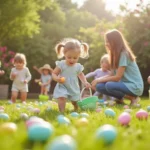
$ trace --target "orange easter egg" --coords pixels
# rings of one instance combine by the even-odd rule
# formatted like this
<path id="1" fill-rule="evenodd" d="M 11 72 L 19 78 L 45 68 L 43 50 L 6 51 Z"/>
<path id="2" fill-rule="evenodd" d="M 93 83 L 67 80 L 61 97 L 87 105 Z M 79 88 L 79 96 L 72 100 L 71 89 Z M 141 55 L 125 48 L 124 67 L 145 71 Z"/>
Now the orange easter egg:
<path id="1" fill-rule="evenodd" d="M 64 83 L 65 81 L 65 77 L 61 77 L 59 80 L 60 83 Z"/>

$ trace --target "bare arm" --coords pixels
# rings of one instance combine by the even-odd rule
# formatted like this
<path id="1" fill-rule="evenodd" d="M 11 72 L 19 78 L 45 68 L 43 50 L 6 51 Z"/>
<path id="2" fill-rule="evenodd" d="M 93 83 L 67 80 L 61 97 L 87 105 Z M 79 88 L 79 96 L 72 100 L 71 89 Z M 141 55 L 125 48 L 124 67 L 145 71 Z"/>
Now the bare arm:
<path id="1" fill-rule="evenodd" d="M 83 72 L 81 72 L 78 76 L 82 83 L 88 88 L 92 87 L 91 86 L 90 83 L 88 83 L 85 76 Z"/>
<path id="2" fill-rule="evenodd" d="M 52 75 L 52 77 L 54 81 L 59 82 L 60 78 L 59 76 L 58 78 L 59 73 L 60 75 L 61 69 L 57 67 L 53 70 Z"/>
<path id="3" fill-rule="evenodd" d="M 95 79 L 92 83 L 92 87 L 94 88 L 95 87 L 97 83 L 101 83 L 110 81 L 119 82 L 121 79 L 125 71 L 126 67 L 122 67 L 122 66 L 118 68 L 116 75 L 111 75 L 113 74 L 106 76 L 105 76 L 101 78 Z"/>
<path id="4" fill-rule="evenodd" d="M 35 69 L 39 74 L 43 74 L 42 73 L 37 67 L 38 66 L 33 66 L 34 71 Z"/>

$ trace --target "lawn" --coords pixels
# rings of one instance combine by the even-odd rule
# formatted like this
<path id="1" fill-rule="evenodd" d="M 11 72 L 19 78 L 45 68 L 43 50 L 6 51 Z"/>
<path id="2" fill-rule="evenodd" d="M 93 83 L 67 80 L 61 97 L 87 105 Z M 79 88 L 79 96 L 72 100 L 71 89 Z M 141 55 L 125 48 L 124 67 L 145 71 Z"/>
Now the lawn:
<path id="1" fill-rule="evenodd" d="M 142 108 L 132 108 L 131 116 L 131 120 L 128 126 L 121 126 L 118 122 L 118 116 L 125 110 L 122 106 L 118 105 L 110 108 L 115 111 L 116 114 L 114 118 L 110 117 L 106 117 L 104 112 L 109 106 L 102 107 L 100 112 L 92 111 L 86 111 L 89 115 L 88 119 L 89 123 L 88 123 L 83 126 L 77 123 L 80 117 L 76 118 L 72 117 L 70 114 L 72 111 L 72 105 L 68 102 L 66 111 L 64 115 L 69 118 L 71 123 L 67 125 L 58 124 L 57 117 L 60 113 L 58 112 L 57 103 L 52 101 L 47 102 L 43 103 L 32 100 L 28 100 L 26 105 L 18 102 L 14 104 L 8 104 L 8 102 L 4 100 L 0 101 L 0 106 L 4 106 L 4 113 L 7 113 L 9 116 L 9 120 L 5 120 L 0 119 L 0 126 L 6 122 L 13 122 L 17 125 L 17 129 L 14 133 L 10 133 L 0 132 L 0 150 L 12 150 L 10 149 L 17 150 L 47 150 L 47 146 L 57 137 L 61 135 L 67 134 L 71 136 L 76 142 L 77 146 L 77 150 L 135 150 L 150 150 L 150 119 L 146 120 L 138 120 L 135 113 L 141 109 L 147 110 L 147 106 L 150 105 L 149 99 L 143 98 L 140 103 Z M 47 141 L 43 142 L 33 142 L 28 139 L 28 134 L 25 122 L 20 116 L 21 113 L 25 113 L 29 116 L 37 116 L 42 118 L 52 124 L 54 128 L 54 133 L 49 137 Z M 102 140 L 96 140 L 95 136 L 97 129 L 101 126 L 106 125 L 104 124 L 109 124 L 114 126 L 117 131 L 117 136 L 113 143 L 108 145 L 104 144 Z M 32 112 L 30 108 L 40 108 L 40 113 L 36 114 Z M 79 110 L 79 114 L 84 111 Z M 66 149 L 69 150 L 71 149 Z"/>

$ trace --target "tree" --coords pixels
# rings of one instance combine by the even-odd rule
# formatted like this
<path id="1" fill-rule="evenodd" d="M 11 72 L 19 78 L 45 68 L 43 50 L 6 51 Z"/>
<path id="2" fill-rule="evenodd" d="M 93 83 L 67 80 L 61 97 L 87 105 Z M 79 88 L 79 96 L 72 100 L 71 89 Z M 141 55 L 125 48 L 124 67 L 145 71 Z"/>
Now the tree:
<path id="1" fill-rule="evenodd" d="M 113 16 L 109 12 L 105 10 L 105 2 L 102 0 L 87 0 L 83 3 L 85 4 L 80 8 L 87 11 L 98 17 L 100 20 L 103 19 L 109 20 L 107 21 L 113 20 Z"/>
<path id="2" fill-rule="evenodd" d="M 30 37 L 34 34 L 39 33 L 40 27 L 39 29 L 39 24 L 40 20 L 38 12 L 39 10 L 43 9 L 51 4 L 50 1 L 44 0 L 25 0 L 27 1 L 21 0 L 1 0 L 0 3 L 0 39 L 1 43 L 5 41 L 14 37 L 25 36 L 30 36 Z"/>

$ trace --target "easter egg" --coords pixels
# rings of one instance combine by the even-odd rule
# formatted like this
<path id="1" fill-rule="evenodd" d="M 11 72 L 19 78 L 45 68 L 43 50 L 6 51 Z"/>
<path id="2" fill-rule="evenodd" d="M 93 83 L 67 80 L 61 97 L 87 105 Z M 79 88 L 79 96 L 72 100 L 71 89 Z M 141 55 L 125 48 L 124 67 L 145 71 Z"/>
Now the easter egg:
<path id="1" fill-rule="evenodd" d="M 8 120 L 9 119 L 9 115 L 5 113 L 0 113 L 0 120 Z"/>
<path id="2" fill-rule="evenodd" d="M 136 118 L 138 118 L 140 120 L 146 119 L 147 121 L 148 117 L 148 112 L 145 112 L 147 111 L 140 109 L 142 110 L 139 110 L 136 114 Z"/>
<path id="3" fill-rule="evenodd" d="M 71 136 L 67 135 L 63 135 L 61 136 L 60 136 L 56 138 L 50 143 L 46 149 L 47 150 L 77 150 L 77 145 L 75 141 Z"/>
<path id="4" fill-rule="evenodd" d="M 52 125 L 47 122 L 46 122 L 42 124 L 36 124 L 32 125 L 29 129 L 28 127 L 28 136 L 29 140 L 34 141 L 44 141 L 48 140 L 48 138 L 52 135 L 53 131 L 53 129 Z"/>
<path id="5" fill-rule="evenodd" d="M 16 132 L 17 128 L 17 125 L 14 123 L 8 122 L 6 123 L 2 123 L 4 124 L 0 125 L 0 133 L 7 133 L 8 134 Z"/>
<path id="6" fill-rule="evenodd" d="M 81 119 L 77 120 L 76 125 L 78 127 L 84 127 L 88 125 L 89 124 L 89 120 L 88 122 L 87 118 L 79 118 Z"/>
<path id="7" fill-rule="evenodd" d="M 125 112 L 124 112 L 119 116 L 118 121 L 121 125 L 128 125 L 131 119 L 131 117 L 129 113 Z"/>
<path id="8" fill-rule="evenodd" d="M 116 114 L 113 109 L 109 108 L 105 110 L 105 115 L 108 117 L 115 117 Z"/>
<path id="9" fill-rule="evenodd" d="M 147 111 L 150 111 L 150 106 L 147 106 Z"/>
<path id="10" fill-rule="evenodd" d="M 26 121 L 26 127 L 28 128 L 33 125 L 36 124 L 43 124 L 43 122 L 45 122 L 42 118 L 36 117 L 35 116 L 30 118 Z"/>
<path id="11" fill-rule="evenodd" d="M 115 128 L 116 127 L 111 126 L 113 125 L 106 124 L 106 125 L 101 126 L 103 127 L 98 128 L 98 130 L 96 132 L 96 139 L 98 140 L 102 140 L 105 144 L 109 144 L 113 143 L 116 138 L 117 134 L 117 132 Z"/>
<path id="12" fill-rule="evenodd" d="M 103 99 L 99 99 L 98 101 L 101 105 L 102 103 L 103 105 L 104 101 Z"/>
<path id="13" fill-rule="evenodd" d="M 124 105 L 123 109 L 124 108 L 125 109 L 129 109 L 129 106 L 128 105 Z"/>
<path id="14" fill-rule="evenodd" d="M 33 108 L 31 111 L 36 114 L 39 114 L 40 113 L 40 109 L 38 108 Z"/>
<path id="15" fill-rule="evenodd" d="M 132 109 L 125 109 L 124 112 L 131 113 L 132 111 Z"/>
<path id="16" fill-rule="evenodd" d="M 75 118 L 79 117 L 79 114 L 76 112 L 72 112 L 70 115 L 70 116 Z"/>
<path id="17" fill-rule="evenodd" d="M 70 124 L 70 120 L 66 117 L 61 115 L 60 114 L 57 118 L 58 123 L 60 124 L 69 125 Z"/>
<path id="18" fill-rule="evenodd" d="M 0 110 L 4 110 L 4 107 L 2 106 L 0 106 Z"/>
<path id="19" fill-rule="evenodd" d="M 47 107 L 46 110 L 47 112 L 48 110 L 48 112 L 52 110 L 51 107 Z"/>
<path id="20" fill-rule="evenodd" d="M 61 77 L 59 80 L 60 83 L 64 83 L 65 81 L 65 77 Z"/>
<path id="21" fill-rule="evenodd" d="M 26 120 L 30 117 L 25 113 L 21 113 L 20 116 L 21 119 Z"/>
<path id="22" fill-rule="evenodd" d="M 40 85 L 42 85 L 42 82 L 37 83 Z"/>
<path id="23" fill-rule="evenodd" d="M 89 114 L 87 113 L 81 113 L 80 116 L 86 118 L 90 117 L 89 116 Z"/>
<path id="24" fill-rule="evenodd" d="M 102 108 L 98 108 L 97 107 L 96 112 L 98 112 L 102 111 Z"/>

